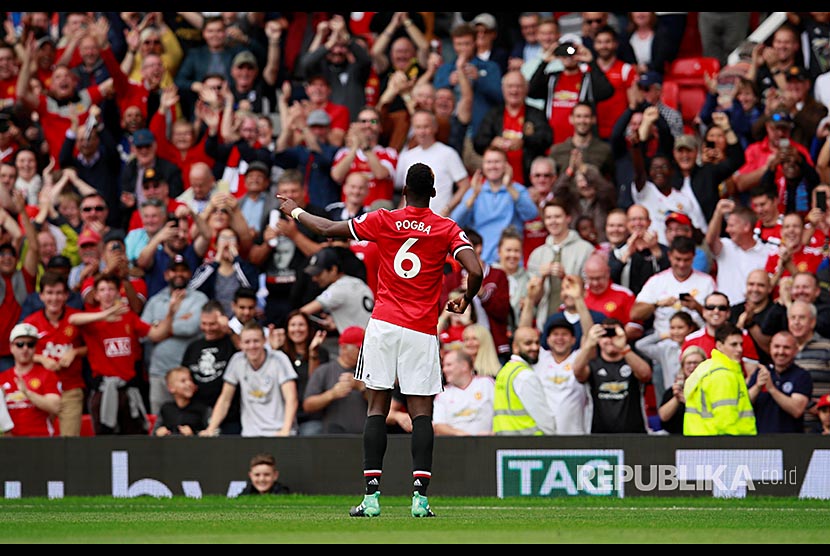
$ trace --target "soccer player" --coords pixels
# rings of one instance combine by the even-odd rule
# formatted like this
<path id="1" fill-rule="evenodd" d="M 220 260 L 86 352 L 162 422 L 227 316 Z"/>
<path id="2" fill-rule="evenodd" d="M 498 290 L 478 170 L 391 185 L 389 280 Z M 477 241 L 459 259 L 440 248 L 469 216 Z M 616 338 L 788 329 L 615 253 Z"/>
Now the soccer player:
<path id="1" fill-rule="evenodd" d="M 413 421 L 412 444 L 414 491 L 411 512 L 413 517 L 434 517 L 426 496 L 431 477 L 434 436 L 432 421 L 434 397 L 443 390 L 438 337 L 439 299 L 447 254 L 452 254 L 469 273 L 465 293 L 447 302 L 447 311 L 462 315 L 480 290 L 483 274 L 481 265 L 465 233 L 454 221 L 437 215 L 429 208 L 431 199 L 436 195 L 434 173 L 430 167 L 418 162 L 409 168 L 403 193 L 407 207 L 394 211 L 378 210 L 345 222 L 335 222 L 309 214 L 285 197 L 277 196 L 282 202 L 280 209 L 308 228 L 326 237 L 347 238 L 377 242 L 380 259 L 378 296 L 366 333 L 355 374 L 367 386 L 369 407 L 364 433 L 364 473 L 366 492 L 362 503 L 350 511 L 352 517 L 375 517 L 381 514 L 379 499 L 383 461 L 387 445 L 386 420 L 391 404 L 393 388 L 398 383 Z"/>

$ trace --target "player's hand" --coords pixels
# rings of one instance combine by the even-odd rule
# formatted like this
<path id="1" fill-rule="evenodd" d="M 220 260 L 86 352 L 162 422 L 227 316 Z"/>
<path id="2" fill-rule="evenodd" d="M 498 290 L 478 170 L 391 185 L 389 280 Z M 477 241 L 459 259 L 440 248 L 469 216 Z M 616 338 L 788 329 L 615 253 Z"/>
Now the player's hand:
<path id="1" fill-rule="evenodd" d="M 276 195 L 276 198 L 281 202 L 279 209 L 284 214 L 289 218 L 293 218 L 292 211 L 299 207 L 295 201 L 286 197 L 280 195 Z"/>
<path id="2" fill-rule="evenodd" d="M 459 297 L 454 299 L 449 300 L 447 304 L 447 310 L 451 313 L 458 314 L 462 314 L 466 311 L 469 306 L 469 302 L 467 300 L 463 295 Z"/>

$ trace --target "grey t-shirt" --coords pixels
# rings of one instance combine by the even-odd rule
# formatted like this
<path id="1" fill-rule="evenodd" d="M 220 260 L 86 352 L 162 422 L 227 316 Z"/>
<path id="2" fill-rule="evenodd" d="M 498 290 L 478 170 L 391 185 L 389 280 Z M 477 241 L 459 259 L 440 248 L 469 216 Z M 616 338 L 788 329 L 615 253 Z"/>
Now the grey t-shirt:
<path id="1" fill-rule="evenodd" d="M 323 428 L 324 434 L 362 434 L 364 429 L 367 415 L 368 404 L 363 394 L 354 390 L 346 398 L 335 400 L 323 410 Z M 345 373 L 353 375 L 355 369 L 344 369 L 336 359 L 317 368 L 310 378 L 306 388 L 304 398 L 321 394 L 333 388 L 339 381 L 341 374 Z"/>
<path id="2" fill-rule="evenodd" d="M 332 317 L 338 331 L 342 333 L 348 327 L 355 326 L 365 329 L 370 319 L 374 306 L 374 296 L 372 291 L 364 281 L 351 276 L 344 275 L 326 289 L 323 293 L 318 296 L 317 300 Z"/>
<path id="3" fill-rule="evenodd" d="M 234 355 L 229 362 L 224 378 L 226 382 L 238 388 L 240 392 L 241 408 L 242 437 L 274 437 L 283 427 L 286 408 L 281 389 L 283 384 L 292 381 L 296 382 L 298 377 L 289 359 L 284 353 L 277 351 L 267 352 L 266 360 L 260 369 L 254 370 L 243 352 Z M 291 434 L 296 434 L 298 428 L 295 416 Z"/>

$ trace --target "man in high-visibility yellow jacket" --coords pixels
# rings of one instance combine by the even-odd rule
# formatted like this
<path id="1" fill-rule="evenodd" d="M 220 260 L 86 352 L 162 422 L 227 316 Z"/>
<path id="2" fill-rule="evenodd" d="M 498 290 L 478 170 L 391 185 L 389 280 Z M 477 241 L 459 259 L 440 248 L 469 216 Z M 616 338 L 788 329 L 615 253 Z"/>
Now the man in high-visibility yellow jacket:
<path id="1" fill-rule="evenodd" d="M 535 373 L 532 366 L 538 362 L 540 347 L 539 331 L 531 327 L 520 327 L 514 333 L 512 348 L 512 359 L 498 372 L 494 393 L 494 408 L 493 431 L 495 435 L 506 436 L 536 436 L 556 434 L 555 416 L 548 404 L 541 381 Z"/>
<path id="2" fill-rule="evenodd" d="M 684 436 L 757 436 L 756 422 L 741 364 L 743 353 L 743 332 L 731 323 L 727 322 L 717 329 L 715 334 L 716 348 L 712 351 L 710 359 L 701 363 L 685 382 L 684 391 L 686 402 L 684 421 Z"/>

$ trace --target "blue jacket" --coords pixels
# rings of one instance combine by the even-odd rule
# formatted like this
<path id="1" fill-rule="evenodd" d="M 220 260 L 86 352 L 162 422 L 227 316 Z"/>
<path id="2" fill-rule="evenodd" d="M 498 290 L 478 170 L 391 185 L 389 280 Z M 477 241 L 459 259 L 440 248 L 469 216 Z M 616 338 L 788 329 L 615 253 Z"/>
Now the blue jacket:
<path id="1" fill-rule="evenodd" d="M 475 137 L 481 122 L 489 110 L 504 103 L 501 85 L 502 72 L 495 62 L 485 61 L 475 57 L 470 63 L 479 69 L 479 78 L 472 83 L 474 92 L 472 121 L 468 129 L 468 137 Z M 455 59 L 439 67 L 435 74 L 434 83 L 434 88 L 450 88 L 449 77 L 456 70 Z M 460 88 L 457 86 L 453 88 L 456 94 L 456 99 L 460 99 Z"/>

